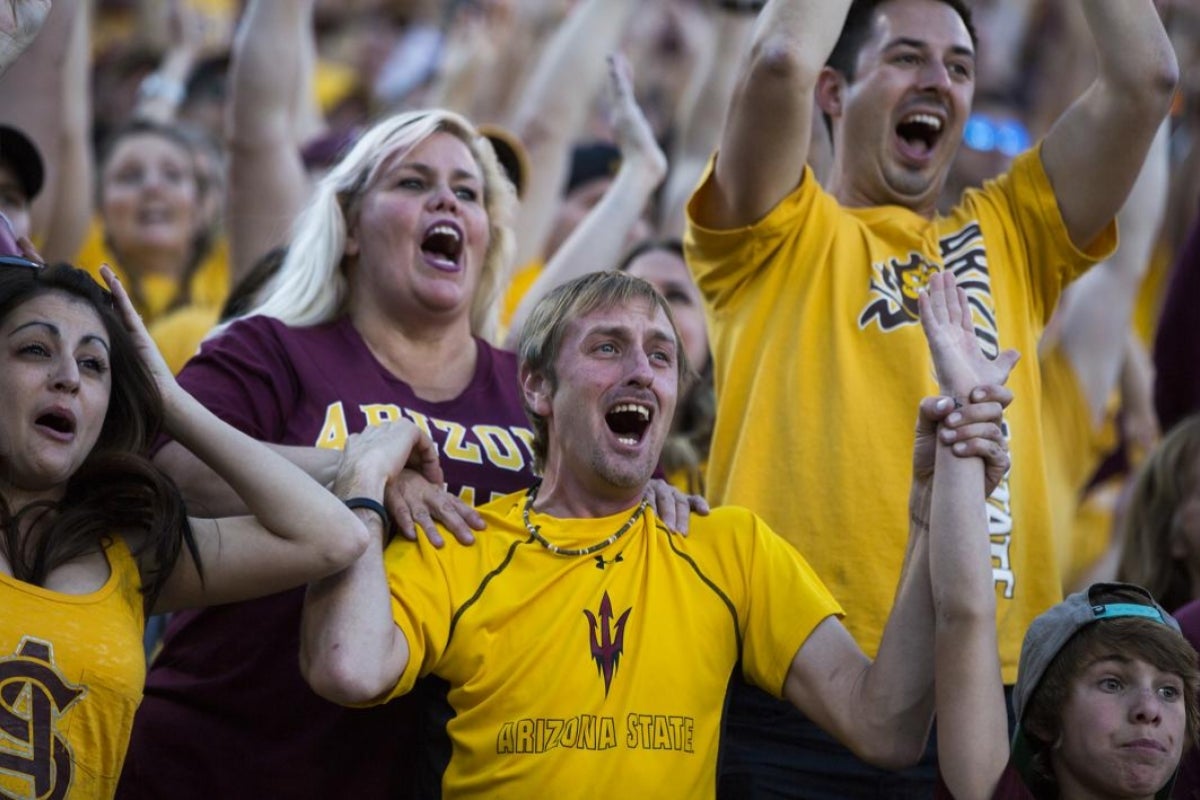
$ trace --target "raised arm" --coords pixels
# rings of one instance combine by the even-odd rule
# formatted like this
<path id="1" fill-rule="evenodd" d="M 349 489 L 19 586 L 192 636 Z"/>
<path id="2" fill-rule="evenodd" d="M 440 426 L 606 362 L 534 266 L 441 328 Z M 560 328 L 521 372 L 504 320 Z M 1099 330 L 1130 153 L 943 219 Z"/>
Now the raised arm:
<path id="1" fill-rule="evenodd" d="M 626 22 L 645 0 L 581 0 L 549 40 L 529 80 L 509 126 L 518 136 L 526 148 L 532 169 L 524 190 L 517 220 L 518 264 L 526 263 L 542 254 L 567 177 L 571 145 L 579 138 L 592 103 L 603 84 L 606 65 L 605 56 L 616 49 Z"/>
<path id="2" fill-rule="evenodd" d="M 800 183 L 808 153 L 814 108 L 814 90 L 822 69 L 835 44 L 847 16 L 850 0 L 770 0 L 759 15 L 751 45 L 739 64 L 737 82 L 726 118 L 716 165 L 714 190 L 703 195 L 700 203 L 693 207 L 696 222 L 702 226 L 722 229 L 748 225 L 760 219 Z"/>
<path id="3" fill-rule="evenodd" d="M 960 458 L 939 438 L 933 482 L 929 524 L 930 575 L 934 602 L 934 664 L 939 764 L 942 775 L 955 800 L 989 799 L 1008 760 L 1007 717 L 997 646 L 995 593 L 985 507 L 984 461 Z M 945 272 L 931 277 L 928 292 L 920 298 L 921 319 L 937 374 L 941 394 L 957 398 L 965 396 L 983 373 L 1016 361 L 1011 352 L 1002 355 L 994 365 L 985 359 L 977 343 L 965 292 L 956 287 L 952 274 Z"/>
<path id="4" fill-rule="evenodd" d="M 979 373 L 981 384 L 970 390 L 970 401 L 958 408 L 948 397 L 926 399 L 920 406 L 914 449 L 909 545 L 896 596 L 875 661 L 870 663 L 837 620 L 826 619 L 796 653 L 784 687 L 786 696 L 809 717 L 868 762 L 892 768 L 914 763 L 923 751 L 934 703 L 934 598 L 930 590 L 930 523 L 935 457 L 940 471 L 942 450 L 969 464 L 984 464 L 986 469 L 977 469 L 980 498 L 976 511 L 982 516 L 983 492 L 994 487 L 1010 465 L 999 424 L 1003 408 L 1011 401 L 1011 393 L 1002 385 L 1009 361 L 1003 361 L 999 370 Z"/>
<path id="5" fill-rule="evenodd" d="M 230 78 L 231 105 L 226 124 L 230 158 L 227 213 L 233 283 L 246 273 L 264 253 L 287 242 L 291 225 L 309 196 L 309 184 L 300 155 L 299 130 L 313 131 L 302 115 L 309 108 L 300 97 L 309 89 L 314 62 L 311 25 L 315 0 L 272 1 L 250 0 L 234 41 Z"/>
<path id="6" fill-rule="evenodd" d="M 751 5 L 740 8 L 719 3 L 717 8 L 707 11 L 715 40 L 707 59 L 694 73 L 678 108 L 675 142 L 670 154 L 670 169 L 660 205 L 660 232 L 665 236 L 682 238 L 686 225 L 686 203 L 702 175 L 708 160 L 720 140 L 723 125 L 737 75 L 728 65 L 739 63 L 749 40 L 755 19 Z"/>
<path id="7" fill-rule="evenodd" d="M 623 55 L 609 56 L 609 81 L 613 126 L 621 156 L 621 166 L 603 198 L 587 215 L 555 253 L 518 305 L 510 324 L 505 347 L 515 349 L 524 322 L 537 302 L 557 286 L 588 273 L 614 269 L 618 266 L 630 232 L 641 218 L 655 190 L 661 182 L 667 170 L 666 158 L 655 139 L 649 123 L 635 100 L 629 66 Z"/>
<path id="8" fill-rule="evenodd" d="M 1174 53 L 1152 0 L 1087 0 L 1081 3 L 1096 49 L 1099 73 L 1089 88 L 1059 118 L 1043 141 L 1041 156 L 1070 237 L 1078 247 L 1087 247 L 1104 229 L 1123 204 L 1137 176 L 1158 127 L 1167 114 L 1179 75 Z"/>

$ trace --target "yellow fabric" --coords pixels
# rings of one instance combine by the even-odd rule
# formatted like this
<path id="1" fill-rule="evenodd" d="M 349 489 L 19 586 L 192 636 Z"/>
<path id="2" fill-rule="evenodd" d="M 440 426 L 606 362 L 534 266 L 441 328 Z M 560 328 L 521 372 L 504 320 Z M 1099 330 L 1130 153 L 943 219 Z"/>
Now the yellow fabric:
<path id="1" fill-rule="evenodd" d="M 447 680 L 454 715 L 446 727 L 453 751 L 442 784 L 445 797 L 713 797 L 725 689 L 740 657 L 745 678 L 779 697 L 793 657 L 818 623 L 841 610 L 803 559 L 750 512 L 736 508 L 715 509 L 708 517 L 692 516 L 687 538 L 668 532 L 649 511 L 620 539 L 594 555 L 566 556 L 550 552 L 531 538 L 522 522 L 523 491 L 480 507 L 488 532 L 471 547 L 432 548 L 426 540 L 393 540 L 385 554 L 395 619 L 410 644 L 410 663 L 392 696 L 408 691 L 418 676 L 433 673 Z M 581 548 L 602 541 L 625 524 L 630 512 L 597 519 L 558 519 L 534 513 L 531 521 L 558 547 Z"/>
<path id="2" fill-rule="evenodd" d="M 544 262 L 539 259 L 529 263 L 517 270 L 511 279 L 503 297 L 500 320 L 502 327 L 507 331 L 520 303 L 540 274 L 544 266 Z"/>
<path id="3" fill-rule="evenodd" d="M 5 723 L 0 735 L 0 796 L 17 798 L 65 798 L 87 800 L 112 797 L 128 743 L 133 717 L 141 699 L 145 676 L 145 662 L 142 647 L 144 616 L 137 566 L 124 542 L 118 538 L 105 550 L 111 567 L 111 577 L 98 591 L 87 595 L 62 595 L 0 574 L 0 719 Z"/>
<path id="4" fill-rule="evenodd" d="M 1152 253 L 1148 270 L 1140 285 L 1133 312 L 1132 327 L 1144 344 L 1152 345 L 1161 309 L 1163 297 L 1169 280 L 1174 258 L 1170 248 L 1164 239 L 1160 239 Z"/>
<path id="5" fill-rule="evenodd" d="M 1046 487 L 1036 343 L 1065 283 L 1113 251 L 1117 239 L 1113 223 L 1086 254 L 1071 244 L 1037 151 L 1016 159 L 1009 175 L 965 195 L 961 207 L 930 221 L 900 206 L 843 209 L 807 170 L 800 186 L 757 224 L 728 231 L 706 230 L 690 219 L 685 244 L 688 260 L 706 301 L 717 391 L 717 417 L 707 475 L 710 502 L 750 507 L 804 554 L 847 611 L 847 626 L 867 653 L 875 653 L 891 606 L 906 546 L 913 429 L 919 400 L 937 389 L 916 312 L 916 295 L 932 270 L 951 268 L 972 299 L 976 324 L 987 351 L 1013 347 L 1026 354 L 1008 383 L 1017 398 L 1006 414 L 1014 468 L 988 502 L 1004 680 L 1013 683 L 1022 638 L 1030 619 L 1060 598 Z M 712 163 L 688 211 L 712 189 Z"/>
<path id="6" fill-rule="evenodd" d="M 198 352 L 201 343 L 206 335 L 218 322 L 220 310 L 216 308 L 190 305 L 169 313 L 149 327 L 149 333 L 156 343 L 173 374 L 177 375 L 190 358 Z"/>
<path id="7" fill-rule="evenodd" d="M 359 87 L 358 73 L 353 67 L 327 59 L 319 59 L 314 70 L 313 91 L 318 105 L 322 111 L 327 113 L 335 110 L 338 105 L 353 94 Z"/>
<path id="8" fill-rule="evenodd" d="M 1064 588 L 1073 586 L 1104 552 L 1108 544 L 1107 532 L 1076 525 L 1081 503 L 1081 492 L 1106 452 L 1116 443 L 1111 418 L 1099 430 L 1090 422 L 1089 405 L 1069 359 L 1057 345 L 1042 360 L 1042 405 L 1047 483 L 1051 524 L 1056 546 L 1056 557 L 1061 573 Z"/>
<path id="9" fill-rule="evenodd" d="M 140 278 L 139 291 L 142 303 L 137 307 L 152 336 L 173 372 L 177 373 L 198 348 L 203 338 L 216 322 L 230 289 L 230 263 L 227 239 L 221 237 L 214 245 L 211 251 L 192 276 L 190 302 L 178 308 L 171 308 L 179 291 L 178 282 L 160 275 L 145 275 Z M 99 269 L 106 264 L 112 267 L 117 277 L 128 287 L 132 286 L 128 273 L 118 264 L 115 256 L 105 244 L 102 224 L 99 219 L 93 219 L 84 243 L 75 263 L 103 284 Z"/>

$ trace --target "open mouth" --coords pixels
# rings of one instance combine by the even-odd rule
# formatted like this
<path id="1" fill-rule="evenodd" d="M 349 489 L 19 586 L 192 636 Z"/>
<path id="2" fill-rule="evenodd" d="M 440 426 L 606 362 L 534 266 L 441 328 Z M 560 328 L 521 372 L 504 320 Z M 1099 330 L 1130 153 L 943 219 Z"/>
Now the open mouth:
<path id="1" fill-rule="evenodd" d="M 905 116 L 896 127 L 896 133 L 907 146 L 910 151 L 919 155 L 927 155 L 936 146 L 942 135 L 944 124 L 940 117 L 927 113 L 915 112 Z"/>
<path id="2" fill-rule="evenodd" d="M 57 412 L 48 412 L 41 415 L 35 420 L 35 424 L 41 427 L 46 428 L 57 433 L 66 435 L 73 434 L 75 427 L 75 422 L 70 416 Z"/>
<path id="3" fill-rule="evenodd" d="M 605 420 L 610 430 L 616 435 L 619 442 L 626 445 L 635 446 L 641 442 L 653 418 L 653 411 L 647 406 L 634 403 L 622 403 L 615 406 L 606 413 Z"/>
<path id="4" fill-rule="evenodd" d="M 424 238 L 421 245 L 422 252 L 429 256 L 437 263 L 452 267 L 457 266 L 463 250 L 463 238 L 461 232 L 453 226 L 448 224 L 438 224 L 429 229 Z"/>

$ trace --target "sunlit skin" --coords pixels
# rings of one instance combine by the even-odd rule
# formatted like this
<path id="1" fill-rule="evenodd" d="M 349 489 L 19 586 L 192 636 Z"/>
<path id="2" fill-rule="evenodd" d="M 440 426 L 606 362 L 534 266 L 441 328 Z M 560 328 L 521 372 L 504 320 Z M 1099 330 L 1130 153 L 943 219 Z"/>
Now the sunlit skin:
<path id="1" fill-rule="evenodd" d="M 631 508 L 642 498 L 644 487 L 653 474 L 674 413 L 678 388 L 677 339 L 666 313 L 655 304 L 637 299 L 628 305 L 597 310 L 569 322 L 555 366 L 557 381 L 551 388 L 546 380 L 523 380 L 527 401 L 539 413 L 548 418 L 549 440 L 543 483 L 538 495 L 537 510 L 563 517 L 605 516 Z M 606 417 L 613 409 L 624 404 L 638 404 L 650 410 L 650 424 L 639 435 L 623 437 L 613 431 Z"/>
<path id="2" fill-rule="evenodd" d="M 124 266 L 138 272 L 151 271 L 177 277 L 185 270 L 203 214 L 194 163 L 190 153 L 182 145 L 154 133 L 137 133 L 123 138 L 117 143 L 103 169 L 100 210 L 107 239 Z"/>
<path id="3" fill-rule="evenodd" d="M 382 169 L 362 199 L 348 237 L 346 252 L 351 260 L 351 315 L 367 314 L 393 318 L 402 323 L 468 323 L 471 304 L 488 249 L 490 224 L 484 202 L 485 183 L 480 168 L 466 144 L 450 133 L 437 132 Z M 456 254 L 429 248 L 433 232 L 448 229 L 455 231 L 441 238 L 445 241 L 457 239 L 462 247 Z"/>
<path id="4" fill-rule="evenodd" d="M 969 32 L 954 8 L 937 0 L 891 0 L 877 9 L 874 31 L 859 53 L 854 82 L 847 84 L 841 76 L 826 67 L 818 85 L 818 99 L 823 110 L 834 118 L 834 162 L 829 185 L 833 194 L 846 206 L 900 205 L 931 217 L 959 144 L 970 110 L 975 80 L 975 58 Z M 935 118 L 941 127 L 930 147 L 907 141 L 896 132 L 899 125 L 919 114 Z"/>
<path id="5" fill-rule="evenodd" d="M 576 188 L 564 197 L 560 203 L 548 238 L 543 257 L 547 262 L 583 221 L 591 210 L 601 201 L 613 182 L 612 178 L 596 178 Z M 626 244 L 631 245 L 652 235 L 649 224 L 644 218 L 637 221 L 626 237 Z"/>
<path id="6" fill-rule="evenodd" d="M 1173 776 L 1181 756 L 1185 738 L 1186 710 L 1181 677 L 1162 671 L 1142 660 L 1113 655 L 1093 661 L 1075 680 L 1062 712 L 1061 733 L 1050 760 L 1064 800 L 1079 797 L 1150 798 Z"/>
<path id="7" fill-rule="evenodd" d="M 88 304 L 57 291 L 35 296 L 11 312 L 0 327 L 0 417 L 0 488 L 10 508 L 20 508 L 33 499 L 59 497 L 68 478 L 78 469 L 93 448 L 102 429 L 112 390 L 108 336 L 99 315 Z"/>
<path id="8" fill-rule="evenodd" d="M 29 200 L 21 183 L 8 164 L 0 159 L 0 211 L 8 220 L 13 230 L 14 238 L 30 237 L 31 229 L 30 206 Z"/>
<path id="9" fill-rule="evenodd" d="M 705 367 L 709 358 L 707 327 L 701 295 L 683 258 L 670 250 L 654 249 L 640 255 L 628 264 L 625 271 L 650 283 L 666 300 L 671 309 L 684 351 L 693 370 L 700 371 Z"/>

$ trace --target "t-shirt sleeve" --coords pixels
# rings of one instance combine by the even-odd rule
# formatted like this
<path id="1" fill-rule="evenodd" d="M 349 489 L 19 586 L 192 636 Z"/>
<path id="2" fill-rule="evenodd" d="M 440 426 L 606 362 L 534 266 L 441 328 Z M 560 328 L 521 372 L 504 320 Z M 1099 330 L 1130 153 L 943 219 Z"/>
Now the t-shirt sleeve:
<path id="1" fill-rule="evenodd" d="M 714 313 L 720 313 L 726 305 L 736 301 L 742 291 L 767 269 L 778 270 L 804 267 L 784 258 L 775 258 L 828 198 L 821 190 L 811 169 L 806 167 L 799 185 L 760 220 L 751 225 L 723 230 L 707 228 L 695 222 L 694 211 L 706 193 L 715 191 L 715 155 L 687 207 L 687 225 L 684 242 L 686 260 L 701 291 Z"/>
<path id="2" fill-rule="evenodd" d="M 1043 320 L 1048 320 L 1064 287 L 1096 263 L 1111 256 L 1118 246 L 1116 218 L 1083 250 L 1072 241 L 1061 213 L 1055 193 L 1042 163 L 1039 146 L 1017 157 L 1008 173 L 994 183 L 1005 197 L 1016 225 L 1012 233 L 1027 250 L 1030 274 L 1028 278 L 1034 294 L 1034 301 Z"/>
<path id="3" fill-rule="evenodd" d="M 280 442 L 297 397 L 298 387 L 290 358 L 271 321 L 263 316 L 236 321 L 217 337 L 204 343 L 199 354 L 190 360 L 179 375 L 179 383 L 206 407 L 223 420 L 254 438 L 269 442 Z"/>
<path id="4" fill-rule="evenodd" d="M 831 615 L 843 616 L 842 609 L 812 568 L 798 551 L 776 534 L 758 516 L 748 515 L 751 532 L 746 585 L 748 601 L 745 628 L 743 632 L 743 672 L 747 680 L 782 699 L 783 686 L 794 656 L 818 624 Z"/>
<path id="5" fill-rule="evenodd" d="M 409 692 L 419 678 L 432 672 L 448 645 L 451 622 L 451 599 L 445 564 L 437 551 L 422 536 L 415 542 L 400 538 L 395 539 L 388 545 L 384 558 L 391 599 L 393 619 L 406 638 L 409 651 L 408 664 L 386 701 Z"/>

